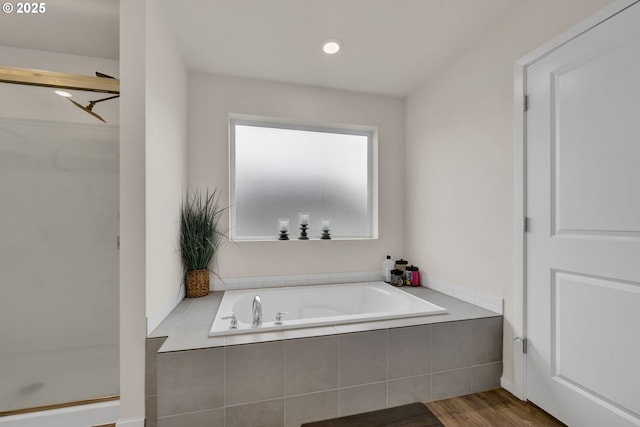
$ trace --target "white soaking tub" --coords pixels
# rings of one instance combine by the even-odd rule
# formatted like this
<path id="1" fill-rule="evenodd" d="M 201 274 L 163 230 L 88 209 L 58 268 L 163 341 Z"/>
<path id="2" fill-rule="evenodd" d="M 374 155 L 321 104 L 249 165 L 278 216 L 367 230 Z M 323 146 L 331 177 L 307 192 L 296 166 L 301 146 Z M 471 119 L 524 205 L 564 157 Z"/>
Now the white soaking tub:
<path id="1" fill-rule="evenodd" d="M 413 317 L 446 313 L 444 308 L 397 289 L 383 282 L 370 282 L 366 283 L 286 287 L 225 291 L 208 336 L 215 336 L 301 328 L 326 325 L 333 325 L 399 318 Z M 252 327 L 252 305 L 255 296 L 259 296 L 262 304 L 262 326 Z M 233 314 L 237 315 L 238 329 L 230 329 L 230 319 L 222 319 Z M 287 312 L 282 317 L 282 325 L 275 325 L 276 312 Z"/>

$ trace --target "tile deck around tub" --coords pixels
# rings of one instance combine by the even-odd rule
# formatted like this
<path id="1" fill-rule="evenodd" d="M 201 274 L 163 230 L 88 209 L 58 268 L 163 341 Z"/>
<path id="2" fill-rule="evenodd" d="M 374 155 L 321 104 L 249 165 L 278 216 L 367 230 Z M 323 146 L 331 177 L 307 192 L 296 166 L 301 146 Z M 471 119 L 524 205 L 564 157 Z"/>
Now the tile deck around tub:
<path id="1" fill-rule="evenodd" d="M 159 352 L 167 352 L 228 346 L 264 342 L 332 335 L 357 332 L 362 332 L 411 326 L 424 325 L 501 316 L 497 313 L 474 305 L 425 287 L 408 288 L 398 288 L 447 309 L 447 313 L 426 316 L 329 326 L 314 327 L 279 331 L 261 332 L 215 337 L 208 337 L 209 329 L 221 302 L 223 292 L 212 292 L 206 297 L 183 300 L 159 326 L 150 334 L 149 338 L 160 337 L 167 337 Z"/>
<path id="2" fill-rule="evenodd" d="M 303 423 L 335 418 L 419 401 L 424 402 L 498 388 L 502 371 L 502 341 L 503 319 L 501 315 L 426 288 L 402 288 L 408 292 L 446 308 L 448 313 L 420 317 L 208 338 L 209 328 L 221 301 L 221 292 L 182 302 L 148 340 L 148 357 L 156 362 L 146 364 L 147 390 L 146 422 L 149 427 L 175 427 L 187 425 L 191 427 L 298 427 Z"/>

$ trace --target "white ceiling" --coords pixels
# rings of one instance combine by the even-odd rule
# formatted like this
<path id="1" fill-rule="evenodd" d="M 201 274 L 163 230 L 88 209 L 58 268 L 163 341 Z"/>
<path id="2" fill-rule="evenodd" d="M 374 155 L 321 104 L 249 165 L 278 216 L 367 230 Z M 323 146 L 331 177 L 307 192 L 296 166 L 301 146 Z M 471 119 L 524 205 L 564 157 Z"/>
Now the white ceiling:
<path id="1" fill-rule="evenodd" d="M 3 13 L 0 17 L 0 45 L 19 48 L 40 50 L 84 56 L 113 59 L 119 59 L 119 0 L 45 0 L 46 10 L 43 14 L 18 14 L 16 9 L 17 1 L 8 1 L 15 6 L 11 14 Z M 11 66 L 11 64 L 3 64 L 0 57 L 0 65 Z"/>
<path id="2" fill-rule="evenodd" d="M 403 97 L 484 34 L 499 20 L 527 0 L 155 0 L 146 4 L 161 9 L 190 70 L 231 75 Z M 3 14 L 0 29 L 0 45 L 114 59 L 119 56 L 119 0 L 47 0 L 47 13 L 40 15 Z M 337 37 L 343 41 L 343 50 L 330 58 L 320 52 L 320 43 L 327 37 Z"/>
<path id="3" fill-rule="evenodd" d="M 431 74 L 464 50 L 498 21 L 526 0 L 208 0 L 159 0 L 154 3 L 162 8 L 173 31 L 188 67 L 193 70 L 334 88 L 402 97 L 408 94 Z M 339 54 L 329 57 L 320 52 L 321 41 L 328 37 L 337 37 L 343 41 L 343 48 Z"/>

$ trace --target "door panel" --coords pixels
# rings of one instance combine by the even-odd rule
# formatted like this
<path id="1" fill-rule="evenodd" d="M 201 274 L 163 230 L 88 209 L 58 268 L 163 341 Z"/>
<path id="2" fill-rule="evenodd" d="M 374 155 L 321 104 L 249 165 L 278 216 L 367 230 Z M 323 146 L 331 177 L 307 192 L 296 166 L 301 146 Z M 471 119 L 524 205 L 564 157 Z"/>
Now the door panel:
<path id="1" fill-rule="evenodd" d="M 552 293 L 551 332 L 551 374 L 555 380 L 576 388 L 583 394 L 596 400 L 600 399 L 636 414 L 640 412 L 640 398 L 621 385 L 638 379 L 636 366 L 640 349 L 640 341 L 633 336 L 633 332 L 625 334 L 611 333 L 622 325 L 640 325 L 640 288 L 633 284 L 611 279 L 592 277 L 577 273 L 553 271 L 551 289 Z M 626 349 L 626 351 L 613 351 L 613 349 Z M 616 367 L 629 367 L 629 371 Z"/>
<path id="2" fill-rule="evenodd" d="M 526 237 L 527 329 L 527 398 L 571 426 L 640 426 L 640 369 L 638 365 L 640 345 L 640 77 L 640 6 L 637 2 L 625 11 L 605 21 L 527 67 L 525 75 L 530 107 L 526 115 L 527 196 L 526 211 L 531 227 Z"/>
<path id="3" fill-rule="evenodd" d="M 640 105 L 637 98 L 637 90 L 629 90 L 629 84 L 638 78 L 638 40 L 633 40 L 609 51 L 598 52 L 586 61 L 571 61 L 565 66 L 551 74 L 551 105 L 554 110 L 551 133 L 554 137 L 555 150 L 551 153 L 557 168 L 553 186 L 555 192 L 554 219 L 555 233 L 639 235 L 640 231 L 640 216 L 634 207 L 632 193 L 635 183 L 640 182 L 640 169 L 637 165 L 640 154 L 640 143 L 629 144 L 634 124 L 640 116 Z M 613 104 L 625 108 L 610 108 Z M 603 169 L 607 174 L 599 173 Z"/>

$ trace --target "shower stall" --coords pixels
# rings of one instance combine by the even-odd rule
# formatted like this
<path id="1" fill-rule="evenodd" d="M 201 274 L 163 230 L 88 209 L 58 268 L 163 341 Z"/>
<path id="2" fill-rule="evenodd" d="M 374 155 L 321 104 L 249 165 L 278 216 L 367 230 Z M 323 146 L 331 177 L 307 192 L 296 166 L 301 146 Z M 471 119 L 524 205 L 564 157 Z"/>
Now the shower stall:
<path id="1" fill-rule="evenodd" d="M 0 234 L 0 396 L 0 425 L 31 425 L 19 420 L 35 417 L 39 411 L 67 411 L 71 408 L 110 407 L 116 412 L 119 390 L 119 263 L 118 259 L 119 155 L 118 100 L 99 104 L 100 115 L 107 124 L 84 112 L 54 93 L 51 87 L 0 83 Z M 75 89 L 66 93 L 82 105 L 106 95 Z M 103 424 L 111 416 L 103 414 L 87 425 Z"/>

